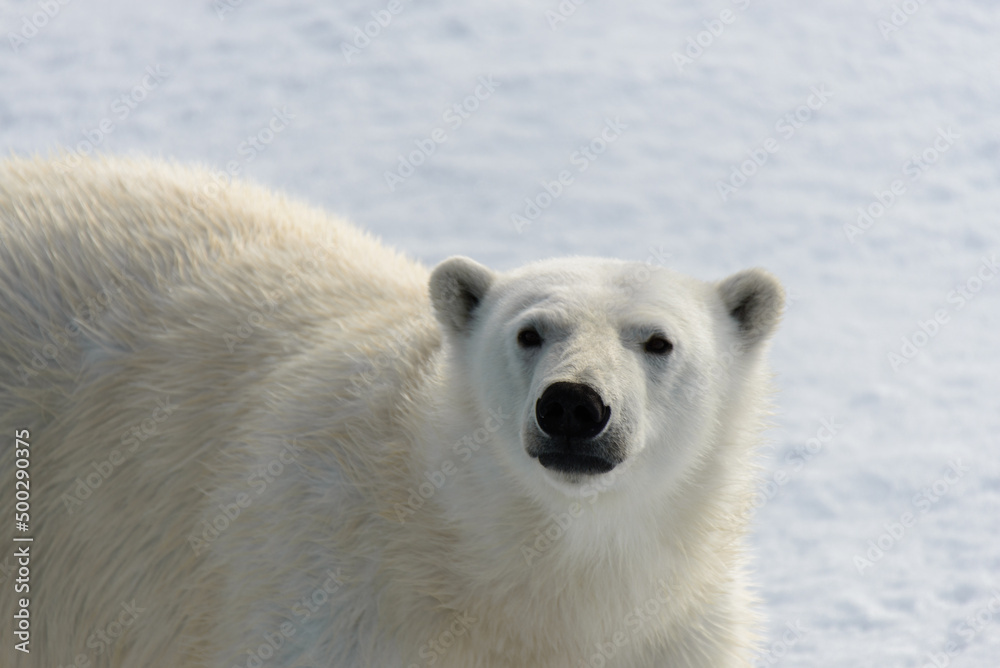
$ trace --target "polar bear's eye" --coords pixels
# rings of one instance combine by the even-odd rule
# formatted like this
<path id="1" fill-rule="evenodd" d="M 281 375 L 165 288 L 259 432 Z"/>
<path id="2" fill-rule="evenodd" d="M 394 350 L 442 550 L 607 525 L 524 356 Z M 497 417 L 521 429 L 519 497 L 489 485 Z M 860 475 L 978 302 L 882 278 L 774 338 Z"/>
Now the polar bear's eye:
<path id="1" fill-rule="evenodd" d="M 541 347 L 542 341 L 541 335 L 533 328 L 527 328 L 520 331 L 517 336 L 517 340 L 519 345 L 524 348 Z"/>
<path id="2" fill-rule="evenodd" d="M 673 344 L 667 339 L 660 335 L 652 335 L 644 344 L 644 350 L 648 353 L 660 355 L 665 355 L 671 352 L 673 348 Z"/>

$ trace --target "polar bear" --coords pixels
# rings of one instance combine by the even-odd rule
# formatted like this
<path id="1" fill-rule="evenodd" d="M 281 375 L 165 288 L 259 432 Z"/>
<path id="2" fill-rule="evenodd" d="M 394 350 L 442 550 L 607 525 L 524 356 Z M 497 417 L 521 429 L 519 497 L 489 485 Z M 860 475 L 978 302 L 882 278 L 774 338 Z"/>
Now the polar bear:
<path id="1" fill-rule="evenodd" d="M 0 463 L 2 508 L 23 511 L 24 526 L 3 525 L 21 556 L 3 562 L 2 665 L 403 668 L 748 667 L 758 625 L 741 543 L 754 487 L 753 452 L 767 404 L 766 348 L 783 309 L 783 290 L 773 276 L 756 268 L 710 283 L 637 262 L 586 258 L 556 259 L 500 273 L 461 256 L 447 259 L 430 271 L 351 226 L 291 200 L 205 171 L 150 161 L 103 158 L 68 167 L 56 160 L 10 159 L 0 166 Z"/>

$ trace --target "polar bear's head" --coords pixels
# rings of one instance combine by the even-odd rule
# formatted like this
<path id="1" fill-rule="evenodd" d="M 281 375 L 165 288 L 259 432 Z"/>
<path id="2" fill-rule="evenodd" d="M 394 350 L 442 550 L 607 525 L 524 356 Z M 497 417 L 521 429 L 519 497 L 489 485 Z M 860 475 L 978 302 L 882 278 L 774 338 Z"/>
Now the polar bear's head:
<path id="1" fill-rule="evenodd" d="M 757 353 L 778 322 L 785 298 L 778 282 L 763 270 L 747 270 L 712 284 L 641 263 L 583 258 L 539 262 L 508 273 L 497 273 L 467 258 L 454 257 L 436 266 L 430 281 L 431 302 L 451 347 L 461 398 L 472 415 L 485 416 L 491 408 L 513 417 L 500 423 L 488 450 L 490 455 L 530 489 L 555 488 L 572 495 L 588 482 L 605 481 L 606 486 L 665 486 L 696 463 L 706 448 L 718 446 L 720 425 L 749 410 L 746 394 L 759 392 Z"/>

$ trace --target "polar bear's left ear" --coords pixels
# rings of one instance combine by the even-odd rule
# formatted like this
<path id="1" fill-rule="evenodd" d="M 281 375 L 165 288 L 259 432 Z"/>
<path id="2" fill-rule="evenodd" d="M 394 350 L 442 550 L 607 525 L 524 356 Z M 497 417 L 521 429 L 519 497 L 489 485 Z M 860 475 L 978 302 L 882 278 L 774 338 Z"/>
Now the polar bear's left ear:
<path id="1" fill-rule="evenodd" d="M 784 289 L 774 276 L 763 269 L 756 268 L 741 271 L 719 282 L 717 288 L 722 301 L 727 312 L 736 322 L 744 343 L 751 345 L 768 337 L 780 321 L 785 301 Z"/>
<path id="2" fill-rule="evenodd" d="M 430 277 L 429 284 L 430 297 L 437 317 L 440 323 L 453 333 L 462 334 L 467 332 L 475 312 L 494 280 L 495 275 L 490 269 L 466 257 L 454 256 L 443 261 L 434 268 Z"/>

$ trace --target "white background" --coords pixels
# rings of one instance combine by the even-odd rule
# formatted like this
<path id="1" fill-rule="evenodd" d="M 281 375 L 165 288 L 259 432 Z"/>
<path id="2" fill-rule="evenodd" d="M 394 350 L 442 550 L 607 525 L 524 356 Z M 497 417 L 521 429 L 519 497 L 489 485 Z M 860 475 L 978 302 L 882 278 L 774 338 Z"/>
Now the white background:
<path id="1" fill-rule="evenodd" d="M 777 273 L 793 298 L 773 350 L 779 408 L 762 461 L 768 479 L 780 478 L 754 518 L 753 556 L 772 644 L 796 621 L 808 630 L 801 641 L 757 662 L 761 665 L 844 667 L 923 666 L 956 643 L 944 666 L 1000 666 L 1000 611 L 1000 582 L 1000 279 L 982 261 L 1000 257 L 1000 6 L 987 0 L 776 2 L 588 1 L 552 25 L 557 2 L 400 0 L 401 11 L 348 60 L 343 50 L 389 1 L 243 3 L 89 0 L 5 1 L 0 12 L 0 149 L 27 156 L 60 148 L 153 155 L 226 168 L 345 216 L 430 265 L 452 254 L 466 254 L 501 270 L 555 254 L 603 255 L 663 264 L 708 280 L 757 264 Z M 391 192 L 384 175 L 440 127 L 448 138 Z M 565 169 L 574 181 L 519 233 L 510 220 Z M 628 127 L 582 173 L 570 156 L 616 118 Z M 845 229 L 898 178 L 904 191 L 851 241 Z M 499 84 L 456 129 L 442 114 L 474 93 L 481 76 Z M 250 159 L 240 144 L 267 127 L 276 107 L 295 117 Z M 942 150 L 914 180 L 904 164 L 933 146 L 939 131 L 959 136 Z M 800 469 L 785 459 L 820 434 L 825 419 L 836 431 Z M 742 166 L 753 175 L 724 201 L 717 185 Z M 743 164 L 770 136 L 779 146 L 763 165 Z M 883 557 L 861 572 L 857 562 L 882 535 Z M 901 354 L 904 336 L 919 345 L 913 358 L 893 368 L 889 353 Z M 906 511 L 918 518 L 898 539 L 887 533 Z M 814 88 L 831 93 L 818 109 L 802 109 Z M 800 128 L 777 123 L 798 111 Z M 145 76 L 148 67 L 166 74 L 159 83 Z M 945 483 L 950 462 L 964 472 Z M 697 58 L 678 66 L 686 48 Z M 942 310 L 944 325 L 927 325 Z M 963 285 L 971 300 L 951 292 Z"/>

